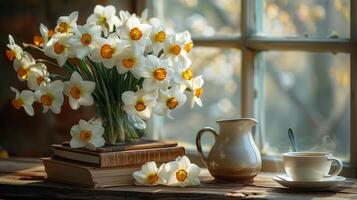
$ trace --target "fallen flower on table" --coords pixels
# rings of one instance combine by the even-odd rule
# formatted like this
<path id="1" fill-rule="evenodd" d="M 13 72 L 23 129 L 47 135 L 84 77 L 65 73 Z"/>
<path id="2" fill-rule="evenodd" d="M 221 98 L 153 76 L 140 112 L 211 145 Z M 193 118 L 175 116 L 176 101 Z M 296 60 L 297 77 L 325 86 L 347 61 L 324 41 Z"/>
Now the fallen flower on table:
<path id="1" fill-rule="evenodd" d="M 138 185 L 148 185 L 150 186 L 157 185 L 161 184 L 164 185 L 166 180 L 163 179 L 164 175 L 165 171 L 164 173 L 165 164 L 163 164 L 158 168 L 156 164 L 157 163 L 150 161 L 152 162 L 147 162 L 146 164 L 142 165 L 141 170 L 133 173 L 133 177 L 135 178 L 137 186 Z"/>

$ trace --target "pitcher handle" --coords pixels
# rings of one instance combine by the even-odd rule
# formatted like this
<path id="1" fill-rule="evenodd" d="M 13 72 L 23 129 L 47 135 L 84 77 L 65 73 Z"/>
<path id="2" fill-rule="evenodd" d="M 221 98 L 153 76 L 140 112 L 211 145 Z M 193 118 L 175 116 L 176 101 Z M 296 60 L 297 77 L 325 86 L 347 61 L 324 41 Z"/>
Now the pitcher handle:
<path id="1" fill-rule="evenodd" d="M 204 154 L 202 150 L 201 143 L 201 137 L 203 134 L 203 133 L 207 132 L 211 133 L 215 136 L 214 138 L 216 139 L 218 135 L 214 129 L 210 127 L 206 127 L 202 129 L 198 132 L 198 133 L 196 137 L 196 146 L 202 160 L 206 162 L 207 164 L 207 158 Z"/>

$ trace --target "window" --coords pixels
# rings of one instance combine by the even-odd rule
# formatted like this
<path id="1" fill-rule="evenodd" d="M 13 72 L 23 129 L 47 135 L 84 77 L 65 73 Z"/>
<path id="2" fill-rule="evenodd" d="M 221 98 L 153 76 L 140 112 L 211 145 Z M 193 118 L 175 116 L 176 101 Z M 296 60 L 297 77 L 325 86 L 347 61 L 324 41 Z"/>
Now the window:
<path id="1" fill-rule="evenodd" d="M 190 0 L 152 0 L 147 2 L 154 15 L 164 19 L 169 26 L 179 31 L 187 29 L 191 31 L 196 48 L 193 57 L 194 68 L 205 76 L 206 84 L 203 108 L 195 108 L 191 111 L 186 108 L 174 113 L 175 120 L 155 118 L 153 126 L 158 137 L 181 140 L 188 151 L 195 150 L 194 139 L 198 130 L 204 126 L 215 126 L 215 120 L 219 118 L 252 117 L 258 119 L 259 125 L 255 130 L 254 136 L 263 156 L 263 168 L 273 171 L 271 159 L 289 150 L 289 141 L 287 135 L 287 128 L 292 127 L 296 133 L 298 145 L 301 150 L 330 151 L 344 160 L 347 166 L 345 172 L 355 176 L 357 152 L 352 148 L 357 142 L 357 127 L 349 121 L 357 120 L 354 111 L 357 103 L 353 95 L 357 90 L 356 82 L 352 77 L 356 72 L 357 52 L 355 43 L 357 38 L 356 26 L 357 16 L 352 10 L 357 9 L 356 2 L 348 0 L 226 0 L 222 1 Z M 212 142 L 212 138 L 204 138 L 207 148 Z"/>

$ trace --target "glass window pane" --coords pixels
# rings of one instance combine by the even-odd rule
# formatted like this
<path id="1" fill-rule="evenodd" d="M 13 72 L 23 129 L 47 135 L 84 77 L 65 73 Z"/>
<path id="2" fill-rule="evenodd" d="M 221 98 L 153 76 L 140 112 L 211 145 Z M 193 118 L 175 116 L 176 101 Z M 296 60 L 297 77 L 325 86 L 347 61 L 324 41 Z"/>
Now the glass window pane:
<path id="1" fill-rule="evenodd" d="M 317 53 L 297 52 L 289 52 L 273 51 L 264 53 L 261 62 L 263 66 L 264 76 L 264 100 L 263 100 L 265 127 L 264 131 L 265 141 L 263 152 L 269 155 L 279 155 L 284 152 L 292 150 L 289 142 L 288 133 L 288 128 L 293 128 L 297 142 L 299 151 L 326 151 L 332 153 L 346 161 L 349 159 L 349 128 L 350 120 L 349 116 L 350 108 L 350 54 L 344 54 Z"/>
<path id="2" fill-rule="evenodd" d="M 240 0 L 221 0 L 219 1 L 207 0 L 150 0 L 150 7 L 155 11 L 154 15 L 165 20 L 167 26 L 175 31 L 180 32 L 187 30 L 191 32 L 191 34 L 196 35 L 210 36 L 215 35 L 221 35 L 238 34 L 240 29 Z"/>
<path id="3" fill-rule="evenodd" d="M 174 119 L 163 118 L 163 138 L 177 140 L 183 143 L 184 146 L 188 148 L 195 148 L 194 146 L 196 134 L 201 127 L 210 126 L 216 128 L 216 120 L 222 118 L 236 118 L 240 116 L 240 92 L 241 55 L 240 51 L 233 49 L 216 48 L 196 47 L 192 53 L 193 63 L 192 67 L 195 74 L 202 74 L 205 81 L 202 98 L 203 104 L 202 108 L 196 105 L 192 110 L 190 107 L 189 102 L 179 109 L 176 110 L 173 114 Z M 203 146 L 213 143 L 212 138 L 203 136 L 202 141 Z"/>
<path id="4" fill-rule="evenodd" d="M 263 22 L 258 24 L 259 35 L 280 36 L 290 36 L 313 37 L 321 37 L 325 38 L 329 37 L 350 38 L 350 0 L 266 0 L 264 1 L 257 1 L 264 5 L 260 6 L 264 12 L 257 10 L 257 19 L 263 20 Z"/>

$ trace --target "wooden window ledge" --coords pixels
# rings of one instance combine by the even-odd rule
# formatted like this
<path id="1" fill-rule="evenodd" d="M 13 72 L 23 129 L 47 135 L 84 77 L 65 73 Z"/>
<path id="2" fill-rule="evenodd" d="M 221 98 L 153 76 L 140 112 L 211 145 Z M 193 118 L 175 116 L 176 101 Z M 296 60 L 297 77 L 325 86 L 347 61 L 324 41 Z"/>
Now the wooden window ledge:
<path id="1" fill-rule="evenodd" d="M 201 175 L 202 184 L 197 187 L 189 187 L 185 188 L 158 186 L 153 187 L 133 186 L 116 187 L 97 189 L 84 188 L 48 182 L 44 180 L 45 173 L 41 161 L 38 159 L 10 158 L 12 159 L 0 159 L 0 199 L 16 198 L 17 199 L 25 198 L 42 199 L 119 199 L 123 198 L 128 199 L 206 199 L 243 199 L 247 198 L 252 199 L 310 199 L 315 198 L 334 199 L 357 199 L 357 179 L 347 179 L 344 183 L 323 192 L 297 192 L 283 187 L 273 181 L 274 173 L 261 173 L 256 177 L 252 183 L 228 183 L 216 182 L 210 175 L 206 169 L 203 169 Z"/>

